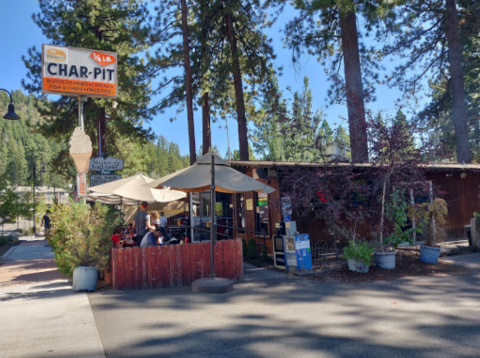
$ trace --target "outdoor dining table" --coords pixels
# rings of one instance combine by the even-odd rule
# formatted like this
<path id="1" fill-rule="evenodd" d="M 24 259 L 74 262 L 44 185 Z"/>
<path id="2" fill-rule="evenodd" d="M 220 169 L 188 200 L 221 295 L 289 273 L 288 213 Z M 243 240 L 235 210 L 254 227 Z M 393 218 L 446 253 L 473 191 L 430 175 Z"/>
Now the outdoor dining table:
<path id="1" fill-rule="evenodd" d="M 186 237 L 187 235 L 188 237 L 188 228 L 183 226 L 175 225 L 167 225 L 166 227 L 167 235 L 172 236 L 172 235 L 179 239 L 182 239 L 182 232 L 184 232 Z"/>

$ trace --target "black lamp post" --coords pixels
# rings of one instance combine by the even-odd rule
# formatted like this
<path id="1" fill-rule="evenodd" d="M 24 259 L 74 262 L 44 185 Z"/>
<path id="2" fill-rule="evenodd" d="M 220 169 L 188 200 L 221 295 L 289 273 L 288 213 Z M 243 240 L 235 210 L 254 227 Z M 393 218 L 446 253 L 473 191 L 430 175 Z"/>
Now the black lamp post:
<path id="1" fill-rule="evenodd" d="M 4 115 L 3 118 L 9 120 L 19 120 L 20 118 L 15 112 L 11 94 L 9 91 L 0 88 L 1 91 L 3 91 L 7 92 L 10 98 L 10 103 L 8 106 L 8 110 L 7 114 Z"/>
<path id="2" fill-rule="evenodd" d="M 36 197 L 35 193 L 36 171 L 36 165 L 34 161 L 33 168 L 33 230 L 34 236 L 36 233 Z M 42 165 L 42 168 L 40 173 L 45 173 L 46 171 L 44 165 Z"/>

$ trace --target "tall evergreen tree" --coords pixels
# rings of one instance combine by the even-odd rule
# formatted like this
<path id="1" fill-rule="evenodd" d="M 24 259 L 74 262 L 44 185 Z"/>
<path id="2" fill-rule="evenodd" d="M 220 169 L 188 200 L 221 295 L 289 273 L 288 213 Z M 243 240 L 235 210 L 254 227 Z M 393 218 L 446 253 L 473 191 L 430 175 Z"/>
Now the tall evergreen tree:
<path id="1" fill-rule="evenodd" d="M 440 83 L 444 81 L 446 86 L 443 99 L 441 104 L 445 104 L 447 99 L 451 107 L 449 111 L 454 130 L 456 155 L 457 161 L 467 163 L 471 161 L 470 144 L 468 136 L 467 105 L 465 90 L 463 69 L 468 66 L 463 65 L 469 61 L 463 55 L 466 43 L 471 42 L 472 38 L 478 38 L 479 25 L 477 19 L 480 14 L 478 2 L 467 0 L 459 3 L 461 9 L 457 9 L 456 0 L 440 0 L 424 1 L 404 0 L 396 10 L 396 17 L 387 23 L 388 34 L 393 33 L 394 43 L 383 48 L 386 54 L 399 54 L 406 59 L 396 70 L 389 79 L 392 84 L 397 85 L 406 93 L 415 94 L 422 88 L 421 81 L 427 76 L 432 76 L 435 82 Z M 431 111 L 440 102 L 434 100 L 427 111 Z M 440 107 L 437 106 L 435 111 L 439 112 Z"/>
<path id="2" fill-rule="evenodd" d="M 329 93 L 334 103 L 341 102 L 344 97 L 347 103 L 352 162 L 368 162 L 368 149 L 364 101 L 365 97 L 364 88 L 373 88 L 369 86 L 364 86 L 364 82 L 377 77 L 374 71 L 379 66 L 371 52 L 362 57 L 358 38 L 357 17 L 361 14 L 365 20 L 365 31 L 369 31 L 376 19 L 377 14 L 383 6 L 383 1 L 371 1 L 359 2 L 351 0 L 313 1 L 295 1 L 295 7 L 300 10 L 300 15 L 286 25 L 286 42 L 293 51 L 293 60 L 297 61 L 304 52 L 318 56 L 324 64 L 328 58 L 333 58 L 331 72 L 333 87 Z M 343 61 L 344 81 L 337 75 Z"/>
<path id="3" fill-rule="evenodd" d="M 191 2 L 189 6 L 193 21 L 189 21 L 189 33 L 196 33 L 191 44 L 192 51 L 193 91 L 203 109 L 204 135 L 203 139 L 205 150 L 211 145 L 209 127 L 210 119 L 222 118 L 234 114 L 237 118 L 239 126 L 239 141 L 243 158 L 248 158 L 248 137 L 247 122 L 256 111 L 254 103 L 267 92 L 270 77 L 272 70 L 269 62 L 273 55 L 273 50 L 261 29 L 264 24 L 264 19 L 261 13 L 262 4 L 258 1 L 220 0 L 197 0 Z M 159 28 L 157 40 L 163 46 L 153 61 L 162 71 L 183 65 L 183 60 L 179 54 L 177 42 L 179 22 L 179 7 L 171 2 L 166 2 L 158 8 L 157 24 Z M 182 79 L 176 75 L 162 79 L 157 92 L 169 91 L 159 103 L 159 108 L 163 109 L 176 105 L 183 106 L 186 91 Z"/>

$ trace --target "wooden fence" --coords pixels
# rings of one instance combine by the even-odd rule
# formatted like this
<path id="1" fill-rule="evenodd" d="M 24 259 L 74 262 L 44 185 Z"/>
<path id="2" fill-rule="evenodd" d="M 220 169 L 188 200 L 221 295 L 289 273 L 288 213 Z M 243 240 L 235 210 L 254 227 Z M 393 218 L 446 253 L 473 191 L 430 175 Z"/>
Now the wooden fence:
<path id="1" fill-rule="evenodd" d="M 182 286 L 187 286 L 197 279 L 210 276 L 211 257 L 210 248 L 210 242 L 190 244 L 135 248 L 112 248 L 111 255 L 111 273 L 112 285 L 115 290 L 155 288 Z M 214 253 L 215 257 L 214 268 L 216 277 L 220 277 L 239 280 L 243 277 L 243 264 L 242 243 L 240 239 L 219 241 L 215 244 Z"/>

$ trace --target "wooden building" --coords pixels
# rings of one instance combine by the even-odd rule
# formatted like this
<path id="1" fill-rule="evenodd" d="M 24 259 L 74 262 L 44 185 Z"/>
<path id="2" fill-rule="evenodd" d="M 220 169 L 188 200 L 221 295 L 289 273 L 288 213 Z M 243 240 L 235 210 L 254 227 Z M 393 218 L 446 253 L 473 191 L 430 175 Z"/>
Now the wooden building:
<path id="1" fill-rule="evenodd" d="M 278 176 L 280 169 L 289 167 L 306 168 L 322 167 L 324 163 L 288 162 L 256 161 L 232 161 L 231 166 L 256 179 L 262 181 L 276 189 L 276 191 L 266 197 L 255 192 L 233 195 L 230 205 L 233 209 L 233 227 L 243 228 L 245 231 L 234 233 L 235 237 L 256 238 L 263 242 L 262 236 L 257 232 L 267 232 L 266 244 L 272 253 L 272 238 L 275 233 L 275 223 L 280 222 L 282 218 L 281 208 L 269 204 L 283 196 L 280 188 L 282 178 Z M 447 230 L 449 239 L 466 238 L 464 226 L 469 224 L 474 212 L 480 212 L 479 188 L 480 184 L 480 165 L 476 164 L 463 165 L 454 163 L 434 163 L 426 166 L 426 176 L 440 191 L 439 196 L 446 200 L 448 207 Z M 294 213 L 291 219 L 297 221 L 297 228 L 299 232 L 309 234 L 312 241 L 322 240 L 331 241 L 330 237 L 325 232 L 325 225 L 313 218 L 296 218 Z M 356 164 L 355 167 L 366 169 L 374 169 L 371 164 Z M 335 165 L 351 165 L 339 163 Z"/>

